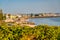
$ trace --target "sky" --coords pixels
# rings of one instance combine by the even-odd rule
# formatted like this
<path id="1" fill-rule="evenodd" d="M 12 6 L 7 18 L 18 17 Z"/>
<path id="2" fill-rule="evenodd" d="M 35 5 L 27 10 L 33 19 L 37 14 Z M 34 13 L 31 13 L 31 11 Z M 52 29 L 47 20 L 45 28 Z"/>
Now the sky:
<path id="1" fill-rule="evenodd" d="M 4 13 L 60 13 L 60 0 L 0 0 L 0 9 L 2 9 Z"/>

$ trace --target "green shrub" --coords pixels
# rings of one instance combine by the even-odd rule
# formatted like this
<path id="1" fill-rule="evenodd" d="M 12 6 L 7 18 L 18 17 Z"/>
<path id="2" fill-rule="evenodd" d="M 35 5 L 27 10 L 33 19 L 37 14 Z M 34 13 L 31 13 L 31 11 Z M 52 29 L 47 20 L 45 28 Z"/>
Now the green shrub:
<path id="1" fill-rule="evenodd" d="M 52 26 L 44 25 L 39 25 L 33 28 L 32 28 L 28 26 L 23 26 L 25 27 L 15 25 L 13 26 L 8 26 L 6 25 L 7 23 L 0 25 L 0 40 L 60 40 L 60 27 L 56 26 Z"/>

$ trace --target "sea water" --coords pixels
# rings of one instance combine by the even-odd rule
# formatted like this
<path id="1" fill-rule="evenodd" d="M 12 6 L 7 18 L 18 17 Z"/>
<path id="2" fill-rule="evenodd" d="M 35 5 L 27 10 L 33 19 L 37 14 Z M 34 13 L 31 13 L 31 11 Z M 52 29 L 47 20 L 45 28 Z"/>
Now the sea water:
<path id="1" fill-rule="evenodd" d="M 41 25 L 42 24 L 47 25 L 45 24 L 49 25 L 60 26 L 60 17 L 56 17 L 58 18 L 33 18 L 27 19 L 30 21 L 28 22 L 33 22 L 37 25 Z"/>

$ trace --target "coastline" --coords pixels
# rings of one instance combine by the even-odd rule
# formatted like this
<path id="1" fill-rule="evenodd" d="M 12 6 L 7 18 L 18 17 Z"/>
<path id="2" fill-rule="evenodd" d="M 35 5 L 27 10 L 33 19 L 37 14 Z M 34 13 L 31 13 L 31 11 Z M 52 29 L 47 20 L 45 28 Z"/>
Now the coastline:
<path id="1" fill-rule="evenodd" d="M 60 16 L 38 16 L 34 17 L 29 17 L 32 18 L 55 18 L 60 17 Z"/>

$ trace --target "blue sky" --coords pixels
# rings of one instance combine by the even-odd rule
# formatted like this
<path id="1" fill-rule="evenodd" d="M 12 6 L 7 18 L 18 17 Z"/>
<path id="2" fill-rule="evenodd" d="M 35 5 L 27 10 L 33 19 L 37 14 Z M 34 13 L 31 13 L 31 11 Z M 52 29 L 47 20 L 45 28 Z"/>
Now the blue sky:
<path id="1" fill-rule="evenodd" d="M 4 13 L 50 13 L 48 12 L 56 13 L 60 13 L 60 0 L 0 0 L 0 9 L 2 9 Z"/>

